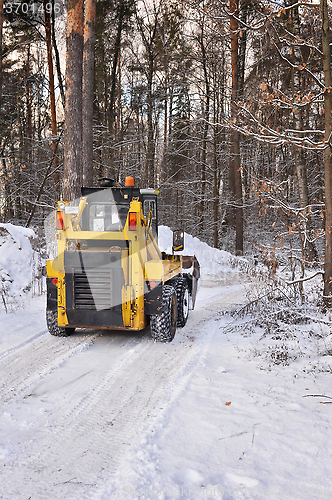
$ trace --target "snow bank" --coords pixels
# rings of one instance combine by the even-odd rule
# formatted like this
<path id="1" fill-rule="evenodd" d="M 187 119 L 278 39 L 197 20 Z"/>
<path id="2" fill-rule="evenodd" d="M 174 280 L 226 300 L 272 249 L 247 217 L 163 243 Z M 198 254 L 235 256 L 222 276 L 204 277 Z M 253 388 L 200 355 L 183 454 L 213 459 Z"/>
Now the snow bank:
<path id="1" fill-rule="evenodd" d="M 33 230 L 7 223 L 6 224 L 0 223 L 0 292 L 3 298 L 14 297 L 20 296 L 31 288 L 33 279 L 34 261 L 34 252 L 32 246 L 32 241 L 36 236 Z"/>
<path id="2" fill-rule="evenodd" d="M 185 233 L 184 242 L 184 255 L 195 255 L 200 264 L 202 276 L 213 275 L 219 275 L 231 272 L 234 272 L 234 262 L 240 263 L 244 261 L 244 259 L 234 257 L 233 255 L 228 252 L 210 247 L 207 243 L 203 242 L 189 234 Z M 158 240 L 159 248 L 167 253 L 172 253 L 172 248 L 173 234 L 170 228 L 163 226 L 159 226 L 159 235 Z"/>

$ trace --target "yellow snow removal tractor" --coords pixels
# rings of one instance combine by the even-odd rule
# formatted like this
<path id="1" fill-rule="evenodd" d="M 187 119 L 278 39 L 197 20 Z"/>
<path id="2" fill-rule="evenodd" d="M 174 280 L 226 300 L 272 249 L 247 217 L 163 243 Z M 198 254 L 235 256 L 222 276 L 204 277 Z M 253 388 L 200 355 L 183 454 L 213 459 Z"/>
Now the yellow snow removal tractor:
<path id="1" fill-rule="evenodd" d="M 182 327 L 186 324 L 190 307 L 194 308 L 200 269 L 196 256 L 183 256 L 174 252 L 183 251 L 183 231 L 173 231 L 173 254 L 162 253 L 158 246 L 158 228 L 157 191 L 152 189 L 140 189 L 134 186 L 134 179 L 128 176 L 124 187 L 111 179 L 103 178 L 99 188 L 81 188 L 82 197 L 75 202 L 59 201 L 52 222 L 55 226 L 54 237 L 56 252 L 54 257 L 47 261 L 47 308 L 46 315 L 49 332 L 56 336 L 66 336 L 74 332 L 75 328 L 97 328 L 139 331 L 150 325 L 151 334 L 155 341 L 170 342 L 174 337 L 177 326 Z"/>

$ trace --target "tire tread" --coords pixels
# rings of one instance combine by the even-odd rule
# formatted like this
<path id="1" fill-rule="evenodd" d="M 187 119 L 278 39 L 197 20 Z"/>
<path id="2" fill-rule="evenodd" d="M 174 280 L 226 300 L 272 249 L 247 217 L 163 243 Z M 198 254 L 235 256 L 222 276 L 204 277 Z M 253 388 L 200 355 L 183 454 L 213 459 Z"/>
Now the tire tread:
<path id="1" fill-rule="evenodd" d="M 171 342 L 175 335 L 176 327 L 172 330 L 171 319 L 171 306 L 174 295 L 176 296 L 176 293 L 174 287 L 169 285 L 164 285 L 162 289 L 163 311 L 160 315 L 150 315 L 150 323 L 151 335 L 154 340 L 158 342 Z"/>
<path id="2" fill-rule="evenodd" d="M 66 337 L 73 333 L 74 333 L 75 329 L 74 327 L 60 327 L 58 324 L 57 315 L 57 311 L 49 310 L 47 308 L 46 313 L 46 320 L 48 329 L 50 334 L 54 336 L 61 337 Z"/>

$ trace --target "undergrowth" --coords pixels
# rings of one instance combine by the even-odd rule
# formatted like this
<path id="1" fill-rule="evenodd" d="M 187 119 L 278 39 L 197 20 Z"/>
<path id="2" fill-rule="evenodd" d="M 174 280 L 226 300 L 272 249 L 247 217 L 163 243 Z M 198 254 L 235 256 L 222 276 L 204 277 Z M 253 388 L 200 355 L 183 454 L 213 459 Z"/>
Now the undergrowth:
<path id="1" fill-rule="evenodd" d="M 252 266 L 247 272 L 251 277 L 250 284 L 246 285 L 247 304 L 230 312 L 232 319 L 224 329 L 225 333 L 239 334 L 252 339 L 249 355 L 255 358 L 260 358 L 263 362 L 262 369 L 278 365 L 287 366 L 296 361 L 303 372 L 321 371 L 332 373 L 332 314 L 325 309 L 322 300 L 322 283 L 321 276 L 317 275 L 312 279 L 300 284 L 301 288 L 296 284 L 289 284 L 281 272 L 272 276 L 263 268 L 256 268 Z"/>

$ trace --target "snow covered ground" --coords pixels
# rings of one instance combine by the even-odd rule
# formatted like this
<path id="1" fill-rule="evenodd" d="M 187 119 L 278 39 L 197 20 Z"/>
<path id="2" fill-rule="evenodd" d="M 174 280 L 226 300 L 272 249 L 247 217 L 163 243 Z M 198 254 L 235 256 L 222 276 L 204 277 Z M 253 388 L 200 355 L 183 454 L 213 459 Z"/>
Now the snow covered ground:
<path id="1" fill-rule="evenodd" d="M 187 325 L 178 331 L 171 344 L 154 344 L 147 329 L 138 335 L 112 331 L 80 330 L 68 338 L 52 338 L 46 331 L 44 297 L 23 298 L 19 309 L 7 313 L 0 308 L 0 362 L 1 376 L 0 399 L 0 498 L 20 500 L 79 499 L 186 499 L 233 500 L 240 499 L 307 500 L 332 498 L 331 473 L 332 428 L 331 403 L 332 348 L 331 329 L 328 321 L 289 322 L 287 331 L 280 327 L 268 334 L 264 324 L 270 311 L 262 309 L 262 324 L 251 322 L 250 316 L 230 315 L 260 284 L 229 263 L 229 254 L 211 249 L 192 237 L 186 235 L 186 253 L 195 253 L 202 265 L 203 273 L 195 310 L 191 312 Z M 160 245 L 168 246 L 168 228 L 162 230 Z"/>
<path id="2" fill-rule="evenodd" d="M 40 287 L 41 270 L 42 266 L 41 257 L 41 253 L 34 251 L 34 247 L 37 241 L 37 237 L 33 230 L 8 223 L 6 224 L 0 223 L 0 306 L 9 309 L 22 304 L 21 298 L 28 295 L 28 292 L 36 293 Z"/>

